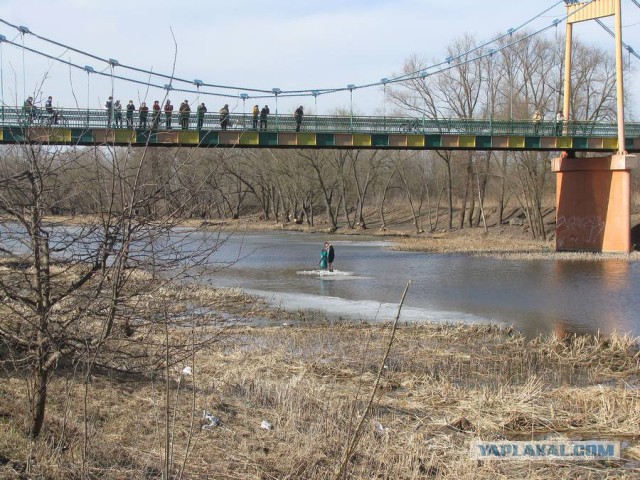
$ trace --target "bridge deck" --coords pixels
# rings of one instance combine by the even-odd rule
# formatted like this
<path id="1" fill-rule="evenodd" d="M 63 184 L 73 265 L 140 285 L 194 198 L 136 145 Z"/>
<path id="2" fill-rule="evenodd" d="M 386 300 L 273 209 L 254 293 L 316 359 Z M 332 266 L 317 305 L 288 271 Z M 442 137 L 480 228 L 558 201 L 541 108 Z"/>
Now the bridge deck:
<path id="1" fill-rule="evenodd" d="M 129 125 L 124 111 L 109 124 L 109 113 L 105 110 L 57 109 L 55 115 L 36 108 L 29 114 L 21 108 L 5 108 L 0 111 L 0 143 L 17 143 L 27 141 L 37 141 L 58 144 L 94 145 L 103 143 L 206 146 L 241 147 L 428 149 L 523 150 L 617 151 L 617 125 L 613 123 L 544 121 L 537 123 L 531 120 L 441 119 L 358 116 L 304 116 L 299 133 L 293 116 L 269 114 L 266 130 L 254 129 L 252 116 L 248 114 L 230 114 L 227 130 L 221 129 L 218 113 L 206 113 L 198 130 L 198 117 L 194 112 L 186 117 L 186 129 L 181 128 L 181 114 L 174 112 L 167 127 L 166 116 L 162 112 L 155 122 L 153 113 L 149 114 L 145 124 L 136 110 Z M 629 123 L 625 125 L 626 134 L 625 149 L 630 152 L 640 151 L 640 123 Z"/>

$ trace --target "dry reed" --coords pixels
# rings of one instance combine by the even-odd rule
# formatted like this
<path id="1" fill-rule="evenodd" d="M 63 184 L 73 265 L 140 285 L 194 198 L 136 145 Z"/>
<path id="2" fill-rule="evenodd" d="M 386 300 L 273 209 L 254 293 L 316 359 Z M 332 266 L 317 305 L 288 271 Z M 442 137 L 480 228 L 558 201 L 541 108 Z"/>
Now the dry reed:
<path id="1" fill-rule="evenodd" d="M 635 478 L 640 454 L 640 392 L 638 340 L 627 336 L 540 337 L 529 341 L 511 329 L 490 325 L 423 325 L 398 328 L 373 407 L 349 466 L 346 478 L 534 478 Z M 184 478 L 266 478 L 323 479 L 331 476 L 341 459 L 344 447 L 365 409 L 378 368 L 388 342 L 388 325 L 315 325 L 306 323 L 288 327 L 232 327 L 218 342 L 196 355 L 194 376 L 180 376 L 180 364 L 172 370 L 176 422 L 173 434 L 175 458 L 182 459 L 190 434 L 192 441 Z M 92 478 L 156 478 L 162 464 L 163 380 L 150 376 L 126 380 L 94 375 L 90 387 L 90 465 Z M 543 438 L 606 438 L 624 441 L 623 459 L 615 462 L 567 463 L 489 462 L 479 464 L 469 458 L 469 443 L 476 439 L 539 439 Z M 35 449 L 37 473 L 44 478 L 81 478 L 77 465 L 80 443 L 82 386 L 67 374 L 54 378 L 46 433 Z M 29 448 L 23 430 L 25 387 L 19 378 L 1 382 L 0 454 L 19 470 Z M 211 412 L 223 421 L 217 428 L 190 430 L 191 396 L 195 389 L 196 413 Z M 62 423 L 66 432 L 63 446 L 59 446 Z M 272 423 L 273 429 L 261 429 L 262 420 Z"/>

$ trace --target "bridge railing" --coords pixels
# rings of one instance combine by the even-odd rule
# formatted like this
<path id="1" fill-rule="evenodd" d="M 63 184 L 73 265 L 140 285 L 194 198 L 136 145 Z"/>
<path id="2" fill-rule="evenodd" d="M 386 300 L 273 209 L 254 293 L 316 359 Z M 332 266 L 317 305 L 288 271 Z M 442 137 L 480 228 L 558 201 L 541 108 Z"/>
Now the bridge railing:
<path id="1" fill-rule="evenodd" d="M 445 134 L 485 136 L 516 136 L 552 137 L 565 135 L 579 137 L 617 137 L 617 123 L 573 121 L 558 123 L 554 121 L 472 119 L 397 117 L 304 115 L 299 131 L 319 133 L 406 134 Z M 77 128 L 128 128 L 126 111 L 112 113 L 106 110 L 59 108 L 52 112 L 42 108 L 35 107 L 29 111 L 21 107 L 1 107 L 0 126 L 21 128 L 39 126 Z M 221 115 L 217 112 L 208 112 L 200 120 L 197 112 L 191 112 L 185 117 L 174 110 L 168 124 L 166 115 L 162 112 L 156 117 L 153 111 L 148 112 L 145 122 L 137 109 L 131 119 L 131 125 L 137 129 L 179 129 L 183 127 L 181 119 L 186 117 L 188 130 L 222 130 Z M 295 132 L 297 126 L 293 114 L 271 114 L 267 117 L 266 132 Z M 254 120 L 251 114 L 233 114 L 228 116 L 227 129 L 238 131 L 254 131 Z M 625 126 L 627 137 L 640 137 L 640 123 L 628 122 Z M 260 128 L 259 118 L 256 129 Z"/>

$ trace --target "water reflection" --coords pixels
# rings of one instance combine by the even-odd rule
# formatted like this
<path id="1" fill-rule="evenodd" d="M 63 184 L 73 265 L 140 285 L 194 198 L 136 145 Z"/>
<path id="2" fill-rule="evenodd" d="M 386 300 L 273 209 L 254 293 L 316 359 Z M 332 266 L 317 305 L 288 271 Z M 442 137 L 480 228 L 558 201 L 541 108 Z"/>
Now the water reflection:
<path id="1" fill-rule="evenodd" d="M 587 332 L 593 333 L 597 331 L 608 332 L 616 331 L 623 332 L 638 332 L 638 326 L 630 309 L 636 308 L 632 285 L 638 281 L 633 278 L 632 271 L 636 264 L 617 260 L 595 262 L 577 261 L 555 261 L 552 280 L 556 294 L 549 297 L 551 312 L 555 314 L 554 329 L 558 334 L 582 333 Z"/>

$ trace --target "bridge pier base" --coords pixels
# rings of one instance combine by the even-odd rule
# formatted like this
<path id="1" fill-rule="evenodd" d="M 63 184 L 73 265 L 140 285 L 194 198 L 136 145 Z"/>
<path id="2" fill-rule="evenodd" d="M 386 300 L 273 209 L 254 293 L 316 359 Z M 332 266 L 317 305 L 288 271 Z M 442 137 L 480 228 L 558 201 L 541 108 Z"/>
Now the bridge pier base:
<path id="1" fill-rule="evenodd" d="M 638 163 L 635 155 L 617 154 L 605 157 L 575 158 L 566 155 L 552 160 L 552 171 L 557 173 L 556 184 L 556 251 L 619 252 L 632 252 L 630 216 L 631 194 L 631 169 L 636 168 Z"/>

